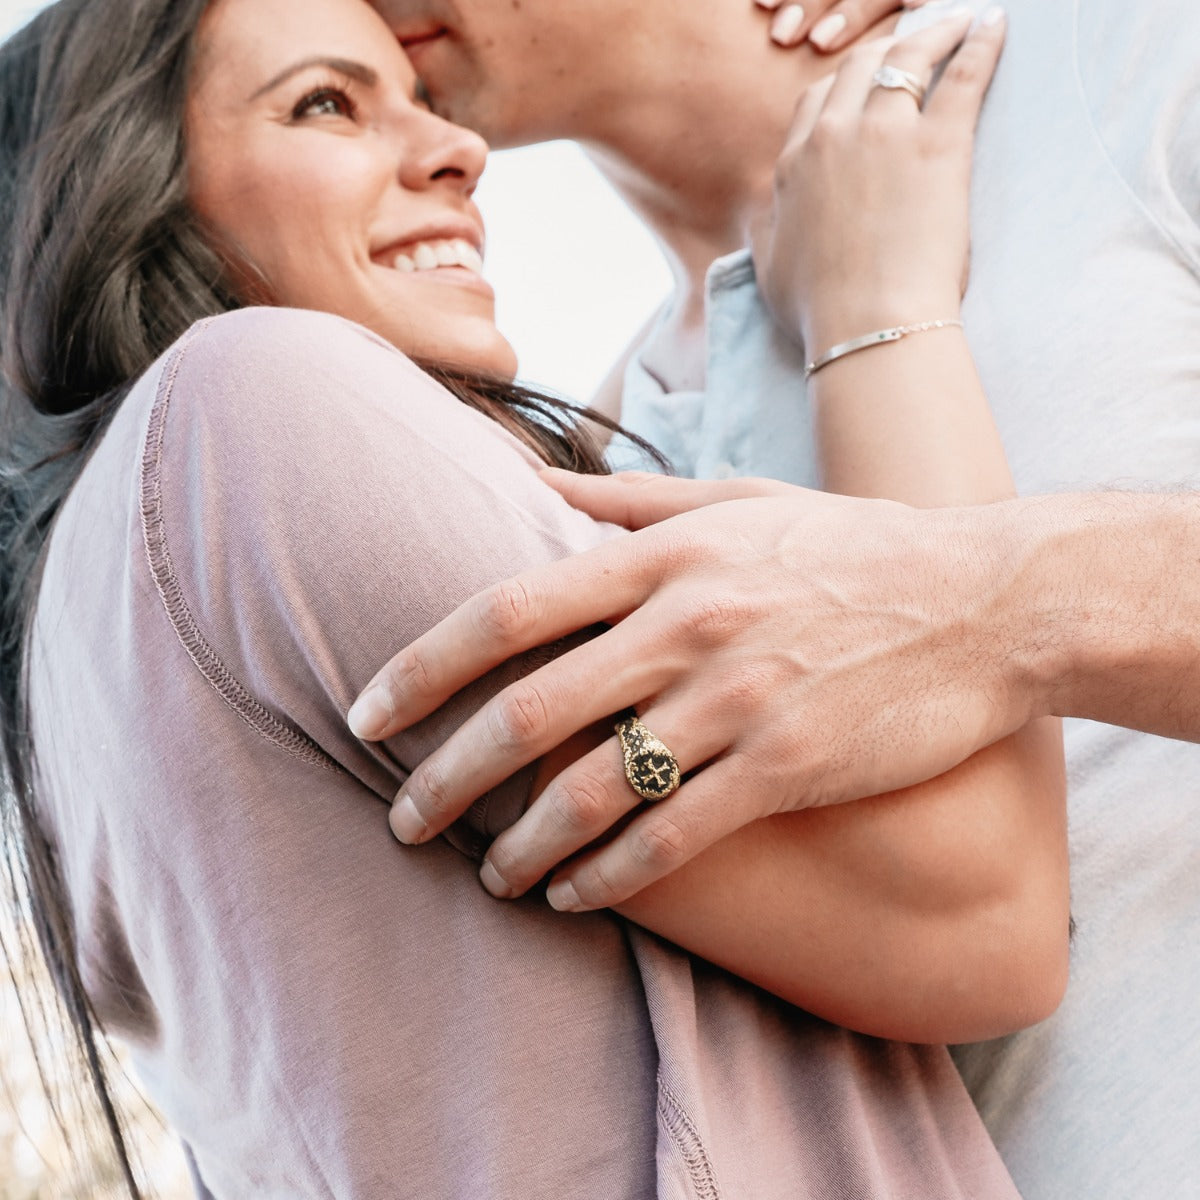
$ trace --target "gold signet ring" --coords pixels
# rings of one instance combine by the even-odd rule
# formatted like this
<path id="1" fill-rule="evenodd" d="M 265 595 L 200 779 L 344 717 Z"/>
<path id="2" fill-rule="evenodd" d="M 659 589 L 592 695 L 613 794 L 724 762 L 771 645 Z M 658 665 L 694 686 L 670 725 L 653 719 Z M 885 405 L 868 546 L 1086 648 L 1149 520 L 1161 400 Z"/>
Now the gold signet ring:
<path id="1" fill-rule="evenodd" d="M 615 726 L 622 748 L 625 775 L 630 785 L 637 794 L 648 801 L 658 801 L 666 798 L 679 788 L 681 780 L 679 764 L 669 748 L 634 715 L 619 721 Z"/>

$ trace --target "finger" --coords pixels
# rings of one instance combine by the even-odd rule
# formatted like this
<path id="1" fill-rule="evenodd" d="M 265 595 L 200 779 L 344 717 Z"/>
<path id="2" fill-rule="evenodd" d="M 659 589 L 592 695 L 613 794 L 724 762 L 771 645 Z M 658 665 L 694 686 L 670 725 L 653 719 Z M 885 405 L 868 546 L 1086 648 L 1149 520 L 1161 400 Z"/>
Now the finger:
<path id="1" fill-rule="evenodd" d="M 987 90 L 995 73 L 1003 47 L 1007 25 L 1005 14 L 1001 8 L 993 7 L 988 9 L 946 67 L 926 105 L 927 118 L 936 122 L 958 122 L 973 130 L 977 122 Z"/>
<path id="2" fill-rule="evenodd" d="M 973 15 L 970 9 L 957 6 L 924 29 L 905 37 L 893 39 L 884 60 L 887 64 L 916 74 L 927 80 L 933 72 L 963 41 L 972 25 Z"/>
<path id="3" fill-rule="evenodd" d="M 805 89 L 798 102 L 788 136 L 788 147 L 799 146 L 806 142 L 811 135 L 818 119 L 825 106 L 836 79 L 836 73 L 827 76 Z M 761 215 L 761 219 L 769 222 L 773 217 L 772 209 L 766 209 Z"/>
<path id="4" fill-rule="evenodd" d="M 675 658 L 660 636 L 651 646 L 647 629 L 660 625 L 651 618 L 633 619 L 568 652 L 494 696 L 411 773 L 396 798 L 390 824 L 398 839 L 410 845 L 422 842 L 442 831 L 482 795 L 580 731 L 645 700 L 685 667 L 687 659 L 683 650 Z"/>
<path id="5" fill-rule="evenodd" d="M 889 49 L 881 65 L 898 69 L 916 80 L 921 90 L 921 97 L 914 96 L 902 89 L 877 86 L 873 76 L 866 102 L 866 109 L 887 105 L 908 105 L 913 112 L 920 112 L 923 104 L 924 94 L 931 84 L 936 68 L 962 41 L 970 27 L 972 18 L 970 11 L 959 7 L 932 25 L 916 34 L 897 40 Z"/>
<path id="6" fill-rule="evenodd" d="M 740 780 L 742 769 L 731 756 L 713 763 L 683 785 L 678 792 L 637 816 L 612 842 L 587 855 L 554 878 L 547 891 L 547 900 L 559 911 L 584 911 L 614 906 L 679 868 L 705 849 L 767 811 L 759 806 L 750 807 Z"/>
<path id="7" fill-rule="evenodd" d="M 621 745 L 615 736 L 560 774 L 540 795 L 525 815 L 491 845 L 480 879 L 492 894 L 507 898 L 522 894 L 558 865 L 610 831 L 620 821 L 645 802 L 625 777 Z M 645 724 L 672 749 L 681 772 L 688 772 L 726 748 L 719 740 L 708 744 L 696 738 L 696 727 L 687 716 L 666 706 L 654 706 L 646 713 Z M 655 803 L 655 807 L 672 802 L 670 798 Z"/>
<path id="8" fill-rule="evenodd" d="M 609 623 L 638 607 L 653 589 L 671 559 L 666 553 L 655 556 L 653 543 L 638 540 L 652 535 L 634 533 L 506 580 L 477 594 L 392 658 L 365 687 L 346 717 L 351 729 L 361 739 L 382 740 L 423 718 L 468 684 L 515 655 L 598 623 Z"/>
<path id="9" fill-rule="evenodd" d="M 911 8 L 920 7 L 926 0 L 901 4 L 899 0 L 843 0 L 831 7 L 828 13 L 815 22 L 809 36 L 809 42 L 822 53 L 829 53 L 842 49 L 886 16 L 902 7 Z"/>
<path id="10" fill-rule="evenodd" d="M 770 26 L 769 35 L 771 40 L 775 45 L 785 48 L 791 48 L 801 44 L 811 28 L 811 21 L 808 10 L 812 8 L 811 4 L 806 6 L 790 1 L 773 7 L 776 8 Z"/>
<path id="11" fill-rule="evenodd" d="M 837 71 L 821 115 L 836 122 L 856 122 L 862 111 L 865 100 L 872 85 L 872 77 L 883 61 L 888 50 L 895 44 L 894 39 L 886 38 L 865 43 L 855 47 L 847 53 Z"/>
<path id="12" fill-rule="evenodd" d="M 573 506 L 600 520 L 637 530 L 695 509 L 730 500 L 779 495 L 790 489 L 788 485 L 765 479 L 749 478 L 714 481 L 702 481 L 637 472 L 626 472 L 611 476 L 583 475 L 562 469 L 548 468 L 541 471 L 541 477 Z"/>

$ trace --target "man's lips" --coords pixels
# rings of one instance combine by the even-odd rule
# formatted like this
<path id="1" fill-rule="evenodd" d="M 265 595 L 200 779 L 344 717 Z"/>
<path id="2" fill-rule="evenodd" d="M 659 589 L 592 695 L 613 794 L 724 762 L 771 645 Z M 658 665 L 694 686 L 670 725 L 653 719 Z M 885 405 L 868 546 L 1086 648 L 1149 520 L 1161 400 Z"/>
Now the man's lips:
<path id="1" fill-rule="evenodd" d="M 432 29 L 419 32 L 407 33 L 401 33 L 397 35 L 401 46 L 407 52 L 413 48 L 425 45 L 447 35 L 449 30 L 443 25 Z"/>

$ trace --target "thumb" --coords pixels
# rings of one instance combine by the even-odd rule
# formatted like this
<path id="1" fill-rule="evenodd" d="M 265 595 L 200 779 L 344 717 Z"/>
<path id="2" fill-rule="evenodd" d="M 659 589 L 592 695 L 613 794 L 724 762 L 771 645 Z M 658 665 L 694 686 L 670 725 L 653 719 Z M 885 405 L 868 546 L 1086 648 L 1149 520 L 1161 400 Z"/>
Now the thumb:
<path id="1" fill-rule="evenodd" d="M 790 490 L 788 485 L 769 480 L 752 478 L 715 481 L 700 481 L 640 472 L 624 472 L 610 476 L 584 475 L 556 468 L 547 468 L 540 472 L 541 478 L 561 494 L 573 506 L 600 520 L 636 530 L 701 507 L 732 500 L 777 495 Z"/>

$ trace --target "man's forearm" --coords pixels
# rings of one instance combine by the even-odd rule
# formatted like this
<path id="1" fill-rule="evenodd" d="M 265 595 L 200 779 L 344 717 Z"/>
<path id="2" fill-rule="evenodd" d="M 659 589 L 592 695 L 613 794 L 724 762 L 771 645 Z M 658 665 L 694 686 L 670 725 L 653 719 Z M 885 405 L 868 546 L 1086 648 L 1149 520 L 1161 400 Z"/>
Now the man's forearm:
<path id="1" fill-rule="evenodd" d="M 976 533 L 988 537 L 985 525 L 991 520 L 1006 551 L 999 556 L 993 651 L 1011 656 L 1005 672 L 1031 705 L 1032 712 L 1089 718 L 1178 738 L 1200 741 L 1200 692 L 1196 676 L 1200 655 L 1200 493 L 1152 494 L 1112 492 L 1035 497 L 992 506 Z"/>

